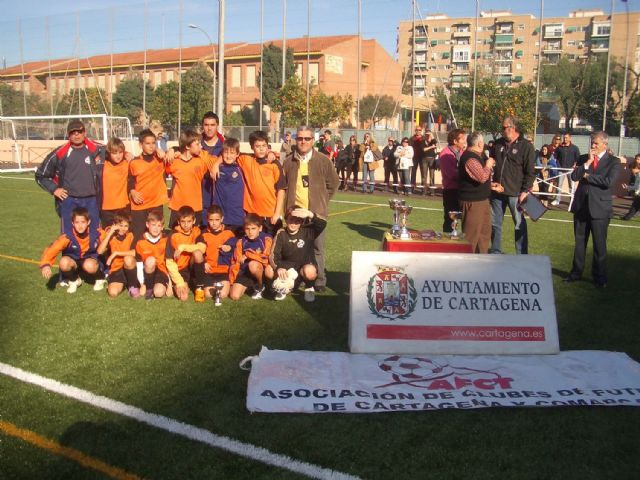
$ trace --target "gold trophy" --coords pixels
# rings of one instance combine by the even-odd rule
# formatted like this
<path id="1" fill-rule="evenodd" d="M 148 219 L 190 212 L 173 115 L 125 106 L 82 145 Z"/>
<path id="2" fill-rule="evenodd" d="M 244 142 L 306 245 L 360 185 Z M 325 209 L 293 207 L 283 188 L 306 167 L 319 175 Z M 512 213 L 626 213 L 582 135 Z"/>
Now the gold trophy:
<path id="1" fill-rule="evenodd" d="M 391 228 L 391 233 L 394 238 L 398 238 L 400 233 L 400 217 L 399 208 L 403 205 L 405 205 L 405 201 L 400 199 L 393 198 L 388 200 L 389 205 L 393 212 L 393 224 Z"/>
<path id="2" fill-rule="evenodd" d="M 457 240 L 461 239 L 461 234 L 457 230 L 458 220 L 462 218 L 462 212 L 458 211 L 449 211 L 448 214 L 449 218 L 453 221 L 451 223 L 452 231 L 449 237 L 453 240 Z"/>
<path id="3" fill-rule="evenodd" d="M 221 282 L 215 282 L 212 286 L 212 288 L 214 292 L 214 306 L 218 307 L 222 305 L 220 295 L 223 285 Z"/>
<path id="4" fill-rule="evenodd" d="M 407 218 L 411 213 L 413 207 L 403 204 L 398 207 L 398 211 L 400 216 L 400 230 L 399 239 L 410 239 L 411 237 L 410 233 L 407 227 Z"/>

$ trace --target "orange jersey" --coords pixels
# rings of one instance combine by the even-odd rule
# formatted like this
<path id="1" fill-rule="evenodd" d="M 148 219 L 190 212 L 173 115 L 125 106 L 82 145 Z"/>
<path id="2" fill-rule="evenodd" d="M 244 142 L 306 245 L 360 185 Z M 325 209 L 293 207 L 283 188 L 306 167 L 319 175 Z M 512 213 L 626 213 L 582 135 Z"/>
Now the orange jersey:
<path id="1" fill-rule="evenodd" d="M 265 267 L 269 265 L 269 258 L 273 244 L 273 238 L 264 232 L 260 232 L 258 238 L 251 240 L 245 236 L 236 242 L 229 272 L 230 283 L 234 283 L 238 276 L 242 273 L 247 271 L 247 266 L 250 261 L 256 261 L 260 263 Z"/>
<path id="2" fill-rule="evenodd" d="M 185 234 L 181 227 L 179 225 L 174 228 L 167 240 L 165 257 L 168 259 L 174 259 L 174 253 L 179 246 L 184 244 L 189 245 L 195 245 L 197 239 L 201 234 L 200 228 L 194 226 L 189 234 Z M 175 260 L 179 270 L 186 268 L 190 265 L 190 263 L 192 252 L 182 251 L 177 260 Z"/>
<path id="3" fill-rule="evenodd" d="M 129 204 L 128 189 L 128 184 L 129 164 L 125 159 L 118 164 L 114 164 L 109 161 L 105 161 L 103 169 L 102 188 L 102 210 L 116 210 L 124 208 Z"/>
<path id="4" fill-rule="evenodd" d="M 280 184 L 281 171 L 276 162 L 272 163 L 259 163 L 253 156 L 245 155 L 240 155 L 236 161 L 242 170 L 245 182 L 244 203 L 244 210 L 249 213 L 254 213 L 262 217 L 270 217 L 274 215 L 276 204 L 276 185 Z"/>
<path id="5" fill-rule="evenodd" d="M 131 210 L 142 210 L 160 206 L 166 204 L 168 200 L 167 191 L 164 175 L 164 162 L 154 154 L 152 159 L 148 162 L 141 156 L 134 158 L 129 164 L 129 176 L 136 180 L 133 189 L 142 194 L 143 199 L 143 203 L 139 205 L 131 201 Z"/>
<path id="6" fill-rule="evenodd" d="M 109 241 L 108 247 L 111 253 L 118 251 L 127 251 L 132 250 L 133 236 L 133 232 L 128 232 L 123 238 L 116 234 Z M 124 257 L 120 256 L 116 256 L 112 261 L 110 268 L 110 272 L 115 272 L 123 268 L 124 264 Z"/>
<path id="7" fill-rule="evenodd" d="M 210 273 L 227 273 L 229 270 L 230 262 L 233 252 L 233 243 L 228 241 L 236 237 L 234 235 L 230 230 L 223 230 L 219 232 L 213 232 L 208 229 L 206 229 L 196 241 L 205 243 L 207 247 L 205 254 L 206 262 L 210 267 Z M 221 254 L 220 247 L 228 243 L 232 249 L 228 254 Z"/>
<path id="8" fill-rule="evenodd" d="M 84 235 L 80 236 L 74 231 L 74 237 L 73 241 L 65 234 L 61 235 L 48 246 L 43 252 L 40 262 L 40 267 L 52 265 L 59 254 L 70 257 L 76 260 L 87 258 L 91 255 L 95 257 L 97 245 L 91 246 L 89 230 L 87 230 Z"/>
<path id="9" fill-rule="evenodd" d="M 200 155 L 196 157 L 192 157 L 188 162 L 179 157 L 173 160 L 172 164 L 167 164 L 166 169 L 166 173 L 171 175 L 173 179 L 173 185 L 171 198 L 169 204 L 169 208 L 175 211 L 179 210 L 183 206 L 190 206 L 195 211 L 199 211 L 203 209 L 201 182 L 207 172 L 216 161 L 217 157 L 209 155 L 206 151 L 202 151 Z"/>
<path id="10" fill-rule="evenodd" d="M 166 274 L 168 273 L 166 266 L 165 257 L 167 238 L 168 237 L 162 236 L 155 242 L 149 236 L 146 232 L 136 243 L 135 247 L 137 259 L 143 262 L 150 257 L 154 257 L 156 261 L 156 268 Z"/>

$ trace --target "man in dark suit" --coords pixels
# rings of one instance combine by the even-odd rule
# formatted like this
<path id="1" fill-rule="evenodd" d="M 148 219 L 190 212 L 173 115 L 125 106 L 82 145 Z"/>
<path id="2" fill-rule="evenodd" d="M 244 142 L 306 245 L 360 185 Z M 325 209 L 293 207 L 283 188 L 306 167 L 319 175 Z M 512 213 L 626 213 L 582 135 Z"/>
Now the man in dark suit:
<path id="1" fill-rule="evenodd" d="M 606 288 L 607 284 L 606 258 L 607 254 L 606 244 L 609 222 L 613 215 L 612 200 L 614 183 L 618 176 L 621 167 L 620 160 L 607 151 L 608 141 L 608 135 L 602 131 L 591 134 L 591 149 L 588 154 L 581 156 L 571 175 L 571 180 L 578 183 L 570 210 L 574 215 L 574 228 L 575 244 L 572 270 L 564 282 L 572 282 L 580 279 L 584 269 L 586 248 L 590 233 L 593 238 L 593 251 L 592 274 L 594 283 L 597 288 Z"/>

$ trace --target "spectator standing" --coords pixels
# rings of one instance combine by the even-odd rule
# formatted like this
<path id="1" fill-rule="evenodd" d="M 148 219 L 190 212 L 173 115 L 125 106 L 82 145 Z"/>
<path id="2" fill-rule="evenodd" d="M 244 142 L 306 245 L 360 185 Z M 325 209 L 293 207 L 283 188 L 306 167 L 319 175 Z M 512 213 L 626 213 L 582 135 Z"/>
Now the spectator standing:
<path id="1" fill-rule="evenodd" d="M 565 282 L 572 282 L 580 279 L 584 269 L 585 263 L 586 246 L 590 235 L 593 239 L 592 275 L 594 283 L 597 288 L 606 288 L 608 279 L 607 274 L 607 232 L 610 220 L 613 215 L 612 202 L 613 188 L 621 167 L 619 159 L 607 151 L 608 135 L 604 132 L 597 132 L 591 135 L 591 149 L 589 154 L 581 156 L 576 167 L 571 174 L 571 180 L 578 183 L 570 211 L 574 214 L 574 227 L 575 245 L 571 273 L 565 278 Z"/>
<path id="2" fill-rule="evenodd" d="M 566 132 L 563 136 L 563 143 L 556 147 L 553 153 L 557 162 L 559 167 L 563 169 L 571 169 L 576 165 L 580 157 L 580 152 L 577 146 L 572 143 L 570 134 Z M 562 171 L 562 175 L 558 179 L 557 183 L 558 191 L 556 198 L 552 203 L 552 205 L 559 205 L 561 200 L 562 192 L 565 182 L 569 186 L 569 191 L 573 192 L 574 188 L 574 182 L 571 181 L 571 171 Z"/>
<path id="3" fill-rule="evenodd" d="M 353 187 L 353 191 L 355 192 L 357 187 L 358 167 L 360 155 L 360 151 L 356 136 L 352 134 L 349 139 L 349 143 L 344 150 L 344 160 L 345 170 L 344 189 L 348 190 L 349 177 L 352 177 Z"/>
<path id="4" fill-rule="evenodd" d="M 493 190 L 491 199 L 492 215 L 492 241 L 490 253 L 502 253 L 502 229 L 505 210 L 509 208 L 515 227 L 515 248 L 517 254 L 528 254 L 528 238 L 526 221 L 518 207 L 524 201 L 532 187 L 535 177 L 535 154 L 533 146 L 524 136 L 516 116 L 506 116 L 502 123 L 503 136 L 496 141 L 494 148 L 495 161 L 494 176 L 493 180 L 497 183 L 503 191 Z"/>
<path id="5" fill-rule="evenodd" d="M 629 167 L 630 175 L 630 185 L 623 184 L 623 188 L 628 189 L 629 194 L 631 194 L 633 199 L 632 204 L 626 214 L 622 216 L 622 220 L 628 221 L 632 219 L 640 209 L 640 154 L 637 154 Z"/>
<path id="6" fill-rule="evenodd" d="M 400 146 L 397 147 L 394 154 L 397 160 L 397 168 L 400 178 L 400 182 L 404 195 L 410 195 L 411 193 L 410 174 L 413 163 L 413 159 L 414 153 L 408 137 L 404 137 Z"/>
<path id="7" fill-rule="evenodd" d="M 459 160 L 467 145 L 467 136 L 464 130 L 460 129 L 454 129 L 448 132 L 447 140 L 448 144 L 442 151 L 439 156 L 443 187 L 443 232 L 450 233 L 452 230 L 449 215 L 449 211 L 459 211 L 458 189 L 459 187 L 459 173 L 458 166 Z"/>
<path id="8" fill-rule="evenodd" d="M 430 130 L 426 130 L 422 146 L 423 150 L 423 156 L 422 175 L 423 195 L 432 195 L 433 191 L 430 187 L 435 187 L 435 173 L 437 166 L 437 141 Z"/>
<path id="9" fill-rule="evenodd" d="M 281 157 L 283 157 L 291 153 L 292 152 L 292 148 L 294 145 L 291 134 L 291 132 L 286 132 L 281 145 Z"/>
<path id="10" fill-rule="evenodd" d="M 398 185 L 398 172 L 396 166 L 396 158 L 394 154 L 399 145 L 398 144 L 393 137 L 389 137 L 387 145 L 383 148 L 382 154 L 384 165 L 384 182 L 387 186 L 387 190 L 391 191 L 393 186 L 393 193 L 398 193 L 397 183 Z M 393 185 L 390 182 L 392 179 Z"/>
<path id="11" fill-rule="evenodd" d="M 411 172 L 411 182 L 412 188 L 415 192 L 417 180 L 417 173 L 418 167 L 420 170 L 420 176 L 423 177 L 424 173 L 422 162 L 423 154 L 423 128 L 419 125 L 415 127 L 415 134 L 411 137 L 410 142 L 414 152 L 413 165 Z"/>
<path id="12" fill-rule="evenodd" d="M 375 187 L 375 170 L 370 168 L 370 164 L 382 156 L 375 142 L 369 133 L 364 133 L 363 141 L 360 147 L 360 153 L 359 162 L 362 167 L 362 193 L 367 192 L 367 186 L 368 188 L 368 193 L 373 194 Z"/>

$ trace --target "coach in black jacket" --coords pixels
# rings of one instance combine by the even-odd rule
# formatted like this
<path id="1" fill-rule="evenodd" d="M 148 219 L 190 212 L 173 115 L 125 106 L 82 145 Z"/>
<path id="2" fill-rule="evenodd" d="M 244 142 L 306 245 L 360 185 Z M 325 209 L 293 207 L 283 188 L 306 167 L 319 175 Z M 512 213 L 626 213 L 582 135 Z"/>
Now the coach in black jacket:
<path id="1" fill-rule="evenodd" d="M 619 159 L 607 152 L 608 136 L 605 132 L 597 132 L 591 135 L 591 149 L 589 153 L 580 157 L 578 164 L 571 174 L 571 180 L 578 183 L 571 207 L 571 211 L 574 215 L 574 227 L 575 245 L 572 269 L 565 281 L 572 282 L 580 279 L 584 268 L 586 248 L 590 233 L 593 238 L 593 251 L 592 274 L 594 283 L 597 288 L 605 288 L 607 284 L 606 260 L 607 252 L 606 242 L 609 223 L 613 215 L 612 204 L 613 188 L 621 167 Z"/>

